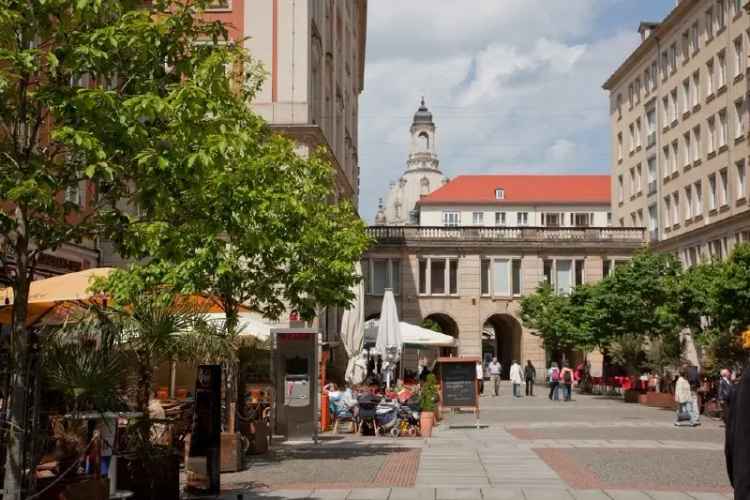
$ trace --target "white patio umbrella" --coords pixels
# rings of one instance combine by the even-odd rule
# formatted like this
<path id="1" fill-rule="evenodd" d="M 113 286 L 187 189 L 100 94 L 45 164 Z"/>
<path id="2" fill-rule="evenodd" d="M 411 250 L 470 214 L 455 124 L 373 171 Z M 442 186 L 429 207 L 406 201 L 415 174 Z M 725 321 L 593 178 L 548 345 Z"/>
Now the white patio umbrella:
<path id="1" fill-rule="evenodd" d="M 400 359 L 402 348 L 401 330 L 398 318 L 398 314 L 392 290 L 387 288 L 384 294 L 379 323 L 378 334 L 376 342 L 375 351 L 382 356 L 382 371 L 385 375 L 387 388 L 390 389 L 390 382 L 397 363 Z"/>
<path id="2" fill-rule="evenodd" d="M 342 319 L 340 337 L 349 359 L 345 375 L 345 379 L 349 384 L 354 385 L 360 384 L 365 380 L 367 369 L 367 364 L 366 359 L 363 354 L 364 332 L 364 283 L 361 281 L 352 288 L 354 298 L 349 309 L 344 312 Z M 359 276 L 361 274 L 361 266 L 358 262 L 355 269 Z"/>

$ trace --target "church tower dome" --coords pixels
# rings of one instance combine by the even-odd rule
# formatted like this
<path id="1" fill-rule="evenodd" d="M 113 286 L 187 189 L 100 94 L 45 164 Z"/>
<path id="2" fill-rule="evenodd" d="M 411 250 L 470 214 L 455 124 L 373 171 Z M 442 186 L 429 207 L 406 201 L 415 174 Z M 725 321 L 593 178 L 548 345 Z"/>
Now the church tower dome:
<path id="1" fill-rule="evenodd" d="M 433 115 L 422 97 L 419 107 L 415 113 L 409 130 L 411 138 L 408 157 L 406 163 L 406 169 L 396 182 L 392 182 L 385 199 L 385 204 L 380 204 L 375 220 L 375 225 L 408 225 L 419 224 L 417 203 L 421 197 L 429 194 L 444 183 L 445 178 L 439 168 L 436 143 L 436 127 L 433 119 Z"/>

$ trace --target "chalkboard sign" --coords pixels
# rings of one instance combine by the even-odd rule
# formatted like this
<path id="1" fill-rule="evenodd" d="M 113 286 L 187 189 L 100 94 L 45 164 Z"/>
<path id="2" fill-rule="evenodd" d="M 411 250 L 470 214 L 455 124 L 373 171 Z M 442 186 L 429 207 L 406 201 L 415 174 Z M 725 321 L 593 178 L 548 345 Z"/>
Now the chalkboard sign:
<path id="1" fill-rule="evenodd" d="M 442 399 L 441 406 L 445 408 L 478 408 L 478 397 L 476 371 L 476 363 L 479 358 L 439 358 L 439 366 L 441 385 L 441 393 Z"/>

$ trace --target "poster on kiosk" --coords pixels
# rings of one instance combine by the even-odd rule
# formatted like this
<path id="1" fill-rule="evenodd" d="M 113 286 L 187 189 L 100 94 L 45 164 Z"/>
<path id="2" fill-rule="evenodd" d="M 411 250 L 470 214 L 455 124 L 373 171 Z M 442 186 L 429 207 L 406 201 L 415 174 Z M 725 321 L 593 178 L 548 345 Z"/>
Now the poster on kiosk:
<path id="1" fill-rule="evenodd" d="M 271 330 L 273 342 L 272 352 L 273 360 L 272 366 L 275 391 L 275 432 L 291 440 L 310 440 L 317 441 L 318 419 L 318 351 L 319 347 L 318 338 L 319 334 L 316 330 L 301 328 L 288 328 Z"/>

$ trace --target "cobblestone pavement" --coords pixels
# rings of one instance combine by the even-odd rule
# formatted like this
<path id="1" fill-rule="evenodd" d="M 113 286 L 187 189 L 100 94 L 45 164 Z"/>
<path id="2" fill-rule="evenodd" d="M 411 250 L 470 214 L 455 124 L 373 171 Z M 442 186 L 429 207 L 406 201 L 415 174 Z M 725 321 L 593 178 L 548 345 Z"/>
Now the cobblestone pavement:
<path id="1" fill-rule="evenodd" d="M 309 446 L 278 453 L 275 459 L 257 463 L 247 472 L 222 475 L 222 484 L 232 488 L 223 498 L 235 500 L 264 499 L 277 500 L 299 498 L 328 500 L 477 499 L 533 500 L 539 499 L 634 500 L 714 500 L 731 498 L 723 457 L 723 429 L 718 421 L 705 418 L 699 428 L 674 428 L 672 412 L 623 402 L 619 399 L 579 396 L 572 402 L 553 402 L 542 396 L 514 400 L 506 395 L 481 398 L 480 430 L 475 429 L 475 415 L 461 412 L 446 415 L 430 439 L 381 439 L 340 436 L 315 448 Z"/>

